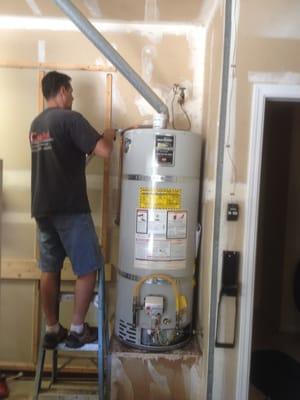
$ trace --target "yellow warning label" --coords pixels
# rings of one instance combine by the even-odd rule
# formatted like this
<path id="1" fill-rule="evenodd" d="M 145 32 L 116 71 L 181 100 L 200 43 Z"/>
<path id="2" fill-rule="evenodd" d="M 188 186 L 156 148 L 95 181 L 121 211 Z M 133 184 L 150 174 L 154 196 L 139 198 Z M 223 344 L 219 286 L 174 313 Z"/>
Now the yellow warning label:
<path id="1" fill-rule="evenodd" d="M 139 208 L 158 209 L 181 209 L 181 195 L 182 189 L 167 189 L 149 188 L 141 187 L 139 195 Z"/>

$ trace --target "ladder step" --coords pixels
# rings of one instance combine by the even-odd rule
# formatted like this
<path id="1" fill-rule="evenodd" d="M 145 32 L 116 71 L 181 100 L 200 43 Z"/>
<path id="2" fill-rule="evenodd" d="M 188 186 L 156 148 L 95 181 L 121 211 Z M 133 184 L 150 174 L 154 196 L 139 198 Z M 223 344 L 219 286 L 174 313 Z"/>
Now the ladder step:
<path id="1" fill-rule="evenodd" d="M 104 271 L 100 269 L 98 283 L 98 292 L 94 292 L 91 301 L 91 305 L 98 308 L 98 322 L 99 342 L 86 344 L 78 349 L 73 349 L 66 346 L 65 343 L 61 343 L 56 347 L 52 353 L 52 378 L 51 376 L 52 385 L 45 386 L 43 380 L 45 357 L 47 352 L 42 345 L 45 329 L 45 323 L 43 323 L 41 330 L 41 338 L 39 346 L 39 354 L 35 378 L 33 400 L 44 399 L 69 400 L 103 400 L 109 396 L 109 388 L 110 370 L 105 375 L 106 369 L 110 368 L 110 363 L 107 340 L 108 336 L 108 325 L 105 319 L 105 314 L 104 295 L 105 291 L 104 282 Z M 56 386 L 60 384 L 61 378 L 59 374 L 66 366 L 76 358 L 81 358 L 90 359 L 94 364 L 98 366 L 97 377 L 97 390 L 91 390 L 91 385 L 83 392 L 84 388 L 81 383 L 79 388 L 75 385 L 62 387 L 56 389 Z M 59 302 L 68 301 L 74 301 L 75 292 L 65 291 L 61 291 Z M 58 360 L 66 357 L 66 361 L 58 365 Z M 69 389 L 73 389 L 71 394 Z"/>
<path id="2" fill-rule="evenodd" d="M 67 347 L 65 343 L 61 343 L 56 347 L 56 351 L 57 350 L 68 352 L 98 352 L 98 342 L 93 342 L 95 343 L 90 343 L 86 344 L 81 347 L 76 349 Z"/>
<path id="3" fill-rule="evenodd" d="M 77 394 L 57 393 L 52 393 L 48 392 L 50 393 L 40 393 L 39 395 L 39 399 L 48 400 L 54 400 L 52 399 L 59 400 L 99 400 L 99 395 L 97 394 Z"/>
<path id="4" fill-rule="evenodd" d="M 72 381 L 59 379 L 58 383 L 51 384 L 51 389 L 52 391 L 71 392 L 75 392 L 78 394 L 96 394 L 98 390 L 98 386 L 96 382 L 92 381 L 88 382 L 80 380 L 77 382 L 73 380 Z"/>

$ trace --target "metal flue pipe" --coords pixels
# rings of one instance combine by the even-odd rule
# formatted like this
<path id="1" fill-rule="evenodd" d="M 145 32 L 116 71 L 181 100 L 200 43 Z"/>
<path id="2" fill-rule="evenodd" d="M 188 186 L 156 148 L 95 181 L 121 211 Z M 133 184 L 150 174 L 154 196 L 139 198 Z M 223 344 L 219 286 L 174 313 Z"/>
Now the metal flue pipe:
<path id="1" fill-rule="evenodd" d="M 168 122 L 169 116 L 168 107 L 162 101 L 146 83 L 124 59 L 110 44 L 88 20 L 69 0 L 53 0 L 57 5 L 71 20 L 78 28 L 103 54 L 117 69 L 135 88 L 154 109 L 159 113 L 164 115 L 166 122 Z"/>

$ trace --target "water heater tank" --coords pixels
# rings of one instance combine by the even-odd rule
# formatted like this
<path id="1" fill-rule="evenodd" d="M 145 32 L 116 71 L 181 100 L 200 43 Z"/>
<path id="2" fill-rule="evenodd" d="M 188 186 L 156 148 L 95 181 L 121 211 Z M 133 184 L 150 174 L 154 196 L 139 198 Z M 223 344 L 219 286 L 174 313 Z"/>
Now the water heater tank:
<path id="1" fill-rule="evenodd" d="M 199 135 L 186 131 L 162 129 L 134 129 L 126 132 L 124 136 L 124 151 L 120 229 L 120 235 L 115 333 L 122 342 L 138 348 L 156 351 L 163 351 L 179 347 L 187 342 L 191 335 L 193 292 L 196 243 L 197 218 L 199 206 L 199 192 L 201 139 Z"/>

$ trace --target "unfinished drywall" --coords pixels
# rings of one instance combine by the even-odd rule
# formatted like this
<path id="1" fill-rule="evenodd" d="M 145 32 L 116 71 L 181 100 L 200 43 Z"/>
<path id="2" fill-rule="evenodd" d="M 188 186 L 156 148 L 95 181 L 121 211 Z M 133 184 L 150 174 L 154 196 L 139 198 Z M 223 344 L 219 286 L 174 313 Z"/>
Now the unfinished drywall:
<path id="1" fill-rule="evenodd" d="M 30 183 L 30 156 L 27 135 L 31 120 L 36 114 L 36 101 L 37 79 L 35 70 L 1 69 L 0 74 L 2 88 L 0 102 L 3 113 L 1 132 L 1 157 L 5 160 L 4 177 L 4 220 L 6 234 L 3 239 L 3 257 L 25 256 L 30 257 L 31 250 L 29 242 L 32 235 L 32 222 L 28 213 L 30 201 L 29 191 Z M 185 82 L 188 87 L 186 108 L 193 118 L 193 130 L 200 132 L 201 101 L 200 96 L 202 51 L 204 37 L 200 29 L 191 30 L 187 35 L 161 34 L 159 40 L 154 42 L 138 32 L 128 32 L 126 27 L 126 33 L 111 33 L 106 36 L 130 63 L 169 104 L 173 94 L 172 87 L 175 82 Z M 1 54 L 5 54 L 3 61 L 14 60 L 20 63 L 32 62 L 38 60 L 39 42 L 41 38 L 45 43 L 45 61 L 60 64 L 82 64 L 84 55 L 84 64 L 107 63 L 95 48 L 78 32 L 41 32 L 7 31 L 0 39 Z M 104 73 L 72 72 L 71 73 L 74 90 L 74 108 L 83 113 L 97 129 L 103 128 L 105 80 Z M 151 121 L 153 111 L 122 76 L 113 73 L 113 126 L 122 128 Z M 89 165 L 87 176 L 93 213 L 97 225 L 99 225 L 100 193 L 101 181 L 97 180 L 97 170 L 101 173 L 100 162 L 95 160 Z M 18 230 L 21 237 L 17 238 L 14 246 L 9 234 L 12 224 L 19 223 L 24 227 Z M 24 250 L 19 255 L 20 249 L 19 242 L 23 243 Z M 200 72 L 195 73 L 194 66 L 196 61 Z M 196 83 L 198 87 L 194 87 L 194 80 L 198 73 L 199 78 Z"/>
<path id="2" fill-rule="evenodd" d="M 42 62 L 67 65 L 82 64 L 88 65 L 101 64 L 111 69 L 110 65 L 85 37 L 75 29 L 65 30 L 64 23 L 54 31 L 51 20 L 47 28 L 47 20 L 41 20 L 42 29 L 22 29 L 19 25 L 13 29 L 3 29 L 0 15 L 0 63 L 15 62 L 16 68 L 0 68 L 0 82 L 2 89 L 0 95 L 1 116 L 0 125 L 0 156 L 4 161 L 4 190 L 2 258 L 5 262 L 12 260 L 23 265 L 24 261 L 34 261 L 36 256 L 35 243 L 35 223 L 30 217 L 30 152 L 28 140 L 28 133 L 31 121 L 38 112 L 37 102 L 38 74 L 37 70 L 17 68 L 27 63 Z M 202 88 L 204 60 L 205 33 L 203 27 L 194 25 L 160 24 L 154 26 L 145 24 L 135 25 L 120 23 L 105 24 L 105 36 L 120 52 L 129 63 L 169 105 L 172 100 L 174 82 L 186 86 L 186 109 L 192 121 L 192 130 L 200 134 L 202 122 L 202 105 L 203 99 Z M 74 109 L 83 113 L 98 130 L 104 128 L 105 73 L 99 72 L 65 71 L 71 75 L 74 89 Z M 112 72 L 113 78 L 113 127 L 122 128 L 151 121 L 154 112 L 124 78 L 116 72 Z M 35 283 L 33 279 L 24 283 L 20 281 L 3 281 L 5 297 L 5 311 L 1 309 L 1 326 L 10 326 L 19 319 L 18 312 L 14 312 L 8 305 L 13 304 L 12 297 L 17 289 L 9 290 L 11 284 L 15 288 L 21 287 L 27 302 L 34 308 L 37 300 Z M 102 165 L 101 160 L 93 159 L 87 169 L 87 183 L 92 212 L 98 233 L 101 227 L 101 209 Z M 117 150 L 112 159 L 112 190 L 110 203 L 112 219 L 116 214 L 117 201 L 114 195 L 117 182 Z M 33 346 L 33 334 L 29 328 L 35 323 L 33 313 L 24 327 L 24 340 L 22 344 L 27 350 Z M 17 353 L 13 353 L 13 363 L 32 369 L 34 364 L 31 354 L 26 352 L 19 361 Z M 112 248 L 110 260 L 115 263 L 117 250 L 117 230 L 112 233 Z M 1 349 L 0 364 L 4 367 L 12 359 L 6 348 Z M 1 329 L 0 336 L 4 335 L 13 344 L 17 339 L 15 331 Z M 175 119 L 181 124 L 186 123 L 180 110 L 176 110 Z M 63 313 L 63 322 L 68 326 L 71 311 Z M 114 295 L 109 300 L 110 305 L 114 303 Z"/>
<path id="3" fill-rule="evenodd" d="M 120 343 L 114 339 L 111 341 L 112 357 L 111 396 L 112 400 L 136 400 L 142 398 L 146 400 L 205 400 L 201 394 L 202 378 L 202 358 L 196 341 L 192 340 L 185 348 L 172 351 L 171 353 L 141 353 Z"/>
<path id="4" fill-rule="evenodd" d="M 27 365 L 33 366 L 32 357 L 35 350 L 32 348 L 37 344 L 32 341 L 34 327 L 33 320 L 34 306 L 33 302 L 34 294 L 34 288 L 31 282 L 16 282 L 1 280 L 0 285 L 0 334 L 1 338 L 0 345 L 0 366 L 2 370 L 4 366 L 21 368 Z"/>
<path id="5" fill-rule="evenodd" d="M 238 250 L 243 254 L 244 220 L 245 204 L 247 203 L 248 161 L 252 90 L 254 81 L 292 84 L 297 82 L 297 74 L 300 68 L 300 46 L 298 26 L 299 4 L 298 0 L 291 0 L 288 4 L 282 0 L 252 1 L 242 0 L 238 2 L 233 2 L 233 19 L 236 35 L 232 45 L 232 60 L 230 70 L 231 87 L 228 96 L 228 102 L 227 140 L 225 152 L 223 186 L 223 221 L 221 232 L 221 249 Z M 214 399 L 234 399 L 236 386 L 238 343 L 234 349 L 218 350 L 215 365 Z M 230 201 L 237 201 L 240 206 L 240 218 L 236 223 L 226 222 L 225 217 L 226 204 Z M 242 259 L 240 276 L 241 284 L 241 296 L 249 283 L 243 280 Z"/>
<path id="6" fill-rule="evenodd" d="M 189 0 L 189 2 L 183 4 L 180 0 L 172 0 L 172 8 L 167 1 L 149 0 L 144 0 L 133 2 L 130 0 L 113 0 L 109 1 L 85 0 L 73 0 L 73 3 L 86 15 L 90 18 L 99 18 L 107 20 L 132 21 L 140 21 L 144 20 L 150 21 L 157 20 L 173 22 L 193 22 L 197 20 L 201 17 L 202 6 L 202 2 L 197 0 Z M 25 15 L 42 16 L 61 17 L 61 13 L 53 1 L 45 0 L 27 0 L 21 1 L 1 0 L 0 12 L 4 15 Z"/>

